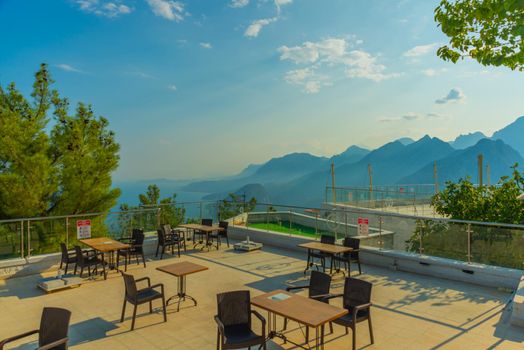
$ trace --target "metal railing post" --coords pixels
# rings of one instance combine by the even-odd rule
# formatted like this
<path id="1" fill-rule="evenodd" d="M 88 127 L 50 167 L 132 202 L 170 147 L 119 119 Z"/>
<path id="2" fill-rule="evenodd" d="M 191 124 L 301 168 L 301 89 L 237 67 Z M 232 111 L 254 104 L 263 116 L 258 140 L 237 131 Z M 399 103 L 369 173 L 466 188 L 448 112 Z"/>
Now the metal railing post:
<path id="1" fill-rule="evenodd" d="M 21 220 L 20 225 L 20 250 L 21 258 L 24 258 L 24 222 L 25 221 Z"/>
<path id="2" fill-rule="evenodd" d="M 31 231 L 30 233 L 31 226 L 31 222 L 29 221 L 27 221 L 27 257 L 30 257 L 31 255 Z"/>
<path id="3" fill-rule="evenodd" d="M 467 258 L 468 264 L 471 264 L 471 234 L 472 232 L 471 227 L 471 223 L 470 225 L 468 222 L 466 231 L 467 233 Z"/>
<path id="4" fill-rule="evenodd" d="M 66 236 L 66 247 L 69 248 L 69 219 L 67 216 L 65 220 Z"/>
<path id="5" fill-rule="evenodd" d="M 160 206 L 157 210 L 156 218 L 157 228 L 159 228 L 161 224 L 161 220 L 160 216 L 161 214 L 161 210 Z"/>
<path id="6" fill-rule="evenodd" d="M 345 235 L 347 238 L 348 234 L 348 222 L 347 211 L 344 211 L 345 219 Z"/>
<path id="7" fill-rule="evenodd" d="M 419 254 L 422 255 L 423 253 L 423 236 L 425 225 L 423 222 L 419 227 Z"/>
<path id="8" fill-rule="evenodd" d="M 199 211 L 200 220 L 202 220 L 203 216 L 203 203 L 201 202 L 199 202 L 199 208 L 200 206 L 199 210 L 200 212 Z"/>
<path id="9" fill-rule="evenodd" d="M 382 234 L 382 230 L 383 220 L 382 216 L 379 216 L 379 242 L 378 240 L 379 249 L 382 249 L 384 244 L 383 245 Z"/>

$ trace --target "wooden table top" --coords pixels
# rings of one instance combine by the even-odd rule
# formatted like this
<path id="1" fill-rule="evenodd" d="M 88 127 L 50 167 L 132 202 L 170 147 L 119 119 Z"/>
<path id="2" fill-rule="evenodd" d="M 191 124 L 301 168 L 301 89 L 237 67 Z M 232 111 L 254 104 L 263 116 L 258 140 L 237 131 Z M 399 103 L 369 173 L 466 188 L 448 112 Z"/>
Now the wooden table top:
<path id="1" fill-rule="evenodd" d="M 198 230 L 206 232 L 223 231 L 224 231 L 224 228 L 217 226 L 210 226 L 198 224 L 181 224 L 176 227 L 180 227 L 194 230 Z"/>
<path id="2" fill-rule="evenodd" d="M 302 324 L 315 328 L 340 317 L 348 313 L 348 310 L 315 300 L 309 298 L 304 296 L 290 293 L 280 289 L 251 298 L 251 304 L 255 306 L 295 321 Z M 290 297 L 284 300 L 274 300 L 270 298 L 277 294 L 284 294 Z"/>
<path id="3" fill-rule="evenodd" d="M 350 252 L 354 249 L 352 248 L 339 245 L 328 244 L 317 242 L 311 242 L 307 243 L 300 244 L 297 246 L 308 249 L 312 249 L 332 254 L 339 254 L 343 253 Z"/>
<path id="4" fill-rule="evenodd" d="M 96 238 L 84 239 L 78 241 L 90 247 L 95 250 L 102 252 L 109 252 L 118 250 L 123 249 L 129 249 L 130 245 L 115 240 L 107 237 L 100 237 Z"/>
<path id="5" fill-rule="evenodd" d="M 179 277 L 195 273 L 209 269 L 207 267 L 190 262 L 180 262 L 155 268 L 158 270 L 178 277 Z"/>

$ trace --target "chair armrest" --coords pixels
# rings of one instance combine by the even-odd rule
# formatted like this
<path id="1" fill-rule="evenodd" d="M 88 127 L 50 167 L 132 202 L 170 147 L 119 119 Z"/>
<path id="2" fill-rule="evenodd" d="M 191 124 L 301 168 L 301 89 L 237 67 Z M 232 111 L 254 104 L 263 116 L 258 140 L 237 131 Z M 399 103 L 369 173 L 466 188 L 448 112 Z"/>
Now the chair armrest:
<path id="1" fill-rule="evenodd" d="M 149 277 L 142 277 L 144 278 L 136 279 L 135 281 L 136 283 L 144 281 L 147 281 L 148 287 L 151 287 L 151 281 Z"/>
<path id="2" fill-rule="evenodd" d="M 149 288 L 154 289 L 160 287 L 161 289 L 161 293 L 164 294 L 164 285 L 161 283 L 156 284 L 151 286 L 151 284 Z"/>
<path id="3" fill-rule="evenodd" d="M 41 347 L 37 348 L 37 350 L 49 350 L 53 349 L 59 345 L 66 344 L 68 344 L 67 343 L 69 339 L 70 338 L 66 337 L 65 338 L 58 340 L 48 344 Z"/>
<path id="4" fill-rule="evenodd" d="M 354 310 L 358 311 L 361 310 L 369 309 L 372 305 L 372 303 L 365 303 L 367 304 L 362 304 L 354 307 Z"/>
<path id="5" fill-rule="evenodd" d="M 286 290 L 287 291 L 295 290 L 300 289 L 308 289 L 310 288 L 309 284 L 308 286 L 295 286 L 287 287 Z"/>
<path id="6" fill-rule="evenodd" d="M 215 322 L 216 322 L 218 327 L 221 334 L 224 334 L 225 332 L 224 330 L 225 328 L 222 322 L 219 318 L 218 315 L 215 315 L 214 318 Z"/>
<path id="7" fill-rule="evenodd" d="M 29 336 L 35 334 L 39 333 L 39 330 L 33 330 L 8 338 L 1 341 L 0 342 L 0 350 L 2 350 L 6 344 L 12 342 Z"/>
<path id="8" fill-rule="evenodd" d="M 259 319 L 262 325 L 262 335 L 265 339 L 266 331 L 266 321 L 264 317 L 257 311 L 255 310 L 251 310 L 251 312 L 255 317 Z"/>

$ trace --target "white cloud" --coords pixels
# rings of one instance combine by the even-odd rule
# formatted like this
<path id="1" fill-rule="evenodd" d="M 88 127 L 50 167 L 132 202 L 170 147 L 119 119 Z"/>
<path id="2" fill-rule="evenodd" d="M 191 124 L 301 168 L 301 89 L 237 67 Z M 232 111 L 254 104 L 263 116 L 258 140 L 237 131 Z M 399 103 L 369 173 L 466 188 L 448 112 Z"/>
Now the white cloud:
<path id="1" fill-rule="evenodd" d="M 444 68 L 440 69 L 434 69 L 430 68 L 422 71 L 422 72 L 425 76 L 432 77 L 437 76 L 441 74 L 446 72 L 448 70 Z"/>
<path id="2" fill-rule="evenodd" d="M 205 49 L 211 49 L 212 47 L 211 43 L 206 42 L 202 42 L 198 44 L 201 45 L 199 46 Z"/>
<path id="3" fill-rule="evenodd" d="M 168 85 L 167 88 L 172 91 L 177 91 L 177 88 L 175 84 L 170 84 L 172 85 Z"/>
<path id="4" fill-rule="evenodd" d="M 386 66 L 382 64 L 377 63 L 377 57 L 363 50 L 353 50 L 347 54 L 346 64 L 348 67 L 346 70 L 346 75 L 351 78 L 362 78 L 371 80 L 377 82 L 392 78 L 399 77 L 400 73 L 386 73 Z"/>
<path id="5" fill-rule="evenodd" d="M 98 16 L 113 18 L 124 14 L 128 14 L 132 12 L 132 9 L 120 0 L 111 1 L 97 0 L 75 0 L 81 10 L 88 13 L 92 13 Z"/>
<path id="6" fill-rule="evenodd" d="M 293 0 L 274 0 L 275 5 L 277 9 L 277 14 L 280 14 L 281 10 L 281 6 L 286 5 L 292 4 Z"/>
<path id="7" fill-rule="evenodd" d="M 437 118 L 442 119 L 447 117 L 445 116 L 434 113 L 423 113 L 409 112 L 401 116 L 395 117 L 393 117 L 389 116 L 380 118 L 379 121 L 384 123 L 399 122 L 404 122 L 402 121 L 409 122 L 414 121 L 435 118 Z"/>
<path id="8" fill-rule="evenodd" d="M 59 64 L 56 64 L 55 66 L 60 69 L 64 71 L 69 72 L 83 73 L 83 71 L 71 65 L 63 63 Z"/>
<path id="9" fill-rule="evenodd" d="M 155 15 L 162 17 L 169 20 L 173 20 L 179 22 L 183 20 L 188 14 L 185 10 L 185 5 L 179 1 L 163 0 L 146 0 Z"/>
<path id="10" fill-rule="evenodd" d="M 247 6 L 249 4 L 249 0 L 231 0 L 231 2 L 229 6 L 233 8 L 241 8 Z"/>
<path id="11" fill-rule="evenodd" d="M 278 19 L 275 17 L 271 18 L 263 19 L 253 21 L 244 32 L 244 36 L 249 37 L 258 37 L 259 34 L 263 27 L 271 23 L 276 21 Z"/>
<path id="12" fill-rule="evenodd" d="M 454 88 L 449 91 L 447 95 L 443 97 L 436 100 L 435 103 L 438 104 L 446 104 L 450 102 L 457 102 L 462 100 L 466 97 L 460 88 Z"/>
<path id="13" fill-rule="evenodd" d="M 319 92 L 322 86 L 327 86 L 332 85 L 329 81 L 327 77 L 319 75 L 315 73 L 314 69 L 310 68 L 299 69 L 291 70 L 287 72 L 284 78 L 287 83 L 294 85 L 301 86 L 303 92 L 310 94 L 314 94 Z"/>
<path id="14" fill-rule="evenodd" d="M 420 57 L 432 52 L 435 52 L 435 48 L 440 44 L 436 43 L 431 43 L 433 44 L 422 45 L 416 46 L 405 52 L 404 52 L 403 56 L 408 57 Z"/>
<path id="15" fill-rule="evenodd" d="M 384 80 L 401 76 L 397 73 L 388 73 L 386 66 L 377 62 L 379 58 L 361 49 L 348 50 L 353 46 L 359 44 L 359 40 L 353 37 L 351 42 L 344 38 L 330 38 L 316 42 L 306 42 L 299 46 L 287 47 L 289 46 L 282 46 L 277 50 L 280 54 L 280 60 L 288 60 L 296 64 L 306 64 L 316 68 L 324 66 L 332 68 L 342 67 L 347 78 L 362 78 L 378 82 Z M 286 81 L 290 82 L 288 77 Z M 291 71 L 296 72 L 301 70 Z"/>

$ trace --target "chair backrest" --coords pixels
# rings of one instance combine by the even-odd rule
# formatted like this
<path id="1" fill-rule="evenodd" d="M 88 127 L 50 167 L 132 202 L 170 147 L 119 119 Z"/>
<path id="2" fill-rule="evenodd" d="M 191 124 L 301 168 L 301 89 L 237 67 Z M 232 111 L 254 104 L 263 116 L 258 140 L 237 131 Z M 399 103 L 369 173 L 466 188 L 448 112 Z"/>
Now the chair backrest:
<path id="1" fill-rule="evenodd" d="M 164 228 L 158 228 L 157 230 L 158 240 L 158 244 L 163 246 L 165 242 Z"/>
<path id="2" fill-rule="evenodd" d="M 75 245 L 74 248 L 76 255 L 76 260 L 81 266 L 84 262 L 84 255 L 83 255 L 81 247 L 77 245 Z"/>
<path id="3" fill-rule="evenodd" d="M 68 258 L 68 251 L 67 247 L 65 243 L 61 242 L 60 244 L 61 252 L 61 257 L 63 261 L 66 261 Z"/>
<path id="4" fill-rule="evenodd" d="M 227 236 L 228 224 L 230 223 L 226 221 L 220 221 L 219 223 L 219 227 L 223 228 L 224 230 L 225 231 L 221 231 L 220 234 L 224 236 Z"/>
<path id="5" fill-rule="evenodd" d="M 124 278 L 125 288 L 125 292 L 126 298 L 135 299 L 138 293 L 135 280 L 133 276 L 122 272 L 123 280 Z"/>
<path id="6" fill-rule="evenodd" d="M 133 250 L 136 252 L 142 252 L 143 246 L 144 241 L 145 237 L 144 233 L 142 231 L 138 231 L 136 234 L 134 239 L 133 240 Z"/>
<path id="7" fill-rule="evenodd" d="M 321 235 L 320 240 L 321 243 L 330 244 L 335 244 L 335 237 L 330 235 Z"/>
<path id="8" fill-rule="evenodd" d="M 244 325 L 250 328 L 251 326 L 251 314 L 250 291 L 240 290 L 242 291 L 234 291 L 217 294 L 218 317 L 225 326 Z"/>
<path id="9" fill-rule="evenodd" d="M 39 333 L 39 347 L 45 346 L 68 336 L 68 331 L 71 314 L 69 310 L 51 307 L 44 307 L 41 319 Z M 52 348 L 52 350 L 64 350 L 67 348 L 65 343 Z"/>
<path id="10" fill-rule="evenodd" d="M 309 288 L 309 297 L 313 297 L 321 295 L 329 294 L 331 281 L 331 276 L 325 273 L 319 271 L 313 270 L 311 273 Z"/>
<path id="11" fill-rule="evenodd" d="M 353 250 L 358 250 L 360 245 L 360 240 L 355 238 L 349 237 L 345 237 L 344 240 L 343 244 L 345 247 L 349 247 L 355 249 Z M 352 257 L 358 258 L 359 251 L 353 251 L 348 254 Z"/>
<path id="12" fill-rule="evenodd" d="M 166 224 L 162 225 L 163 230 L 166 237 L 171 234 L 172 231 L 171 226 L 170 224 Z"/>
<path id="13" fill-rule="evenodd" d="M 371 301 L 371 297 L 372 283 L 362 280 L 354 278 L 347 277 L 345 280 L 344 288 L 343 303 L 343 307 L 351 311 L 356 306 L 368 303 Z"/>
<path id="14" fill-rule="evenodd" d="M 131 239 L 134 241 L 135 240 L 141 235 L 145 234 L 144 233 L 143 229 L 135 228 L 133 228 L 132 233 Z"/>
<path id="15" fill-rule="evenodd" d="M 202 225 L 208 226 L 212 226 L 213 224 L 213 220 L 211 219 L 202 219 L 201 222 Z"/>

